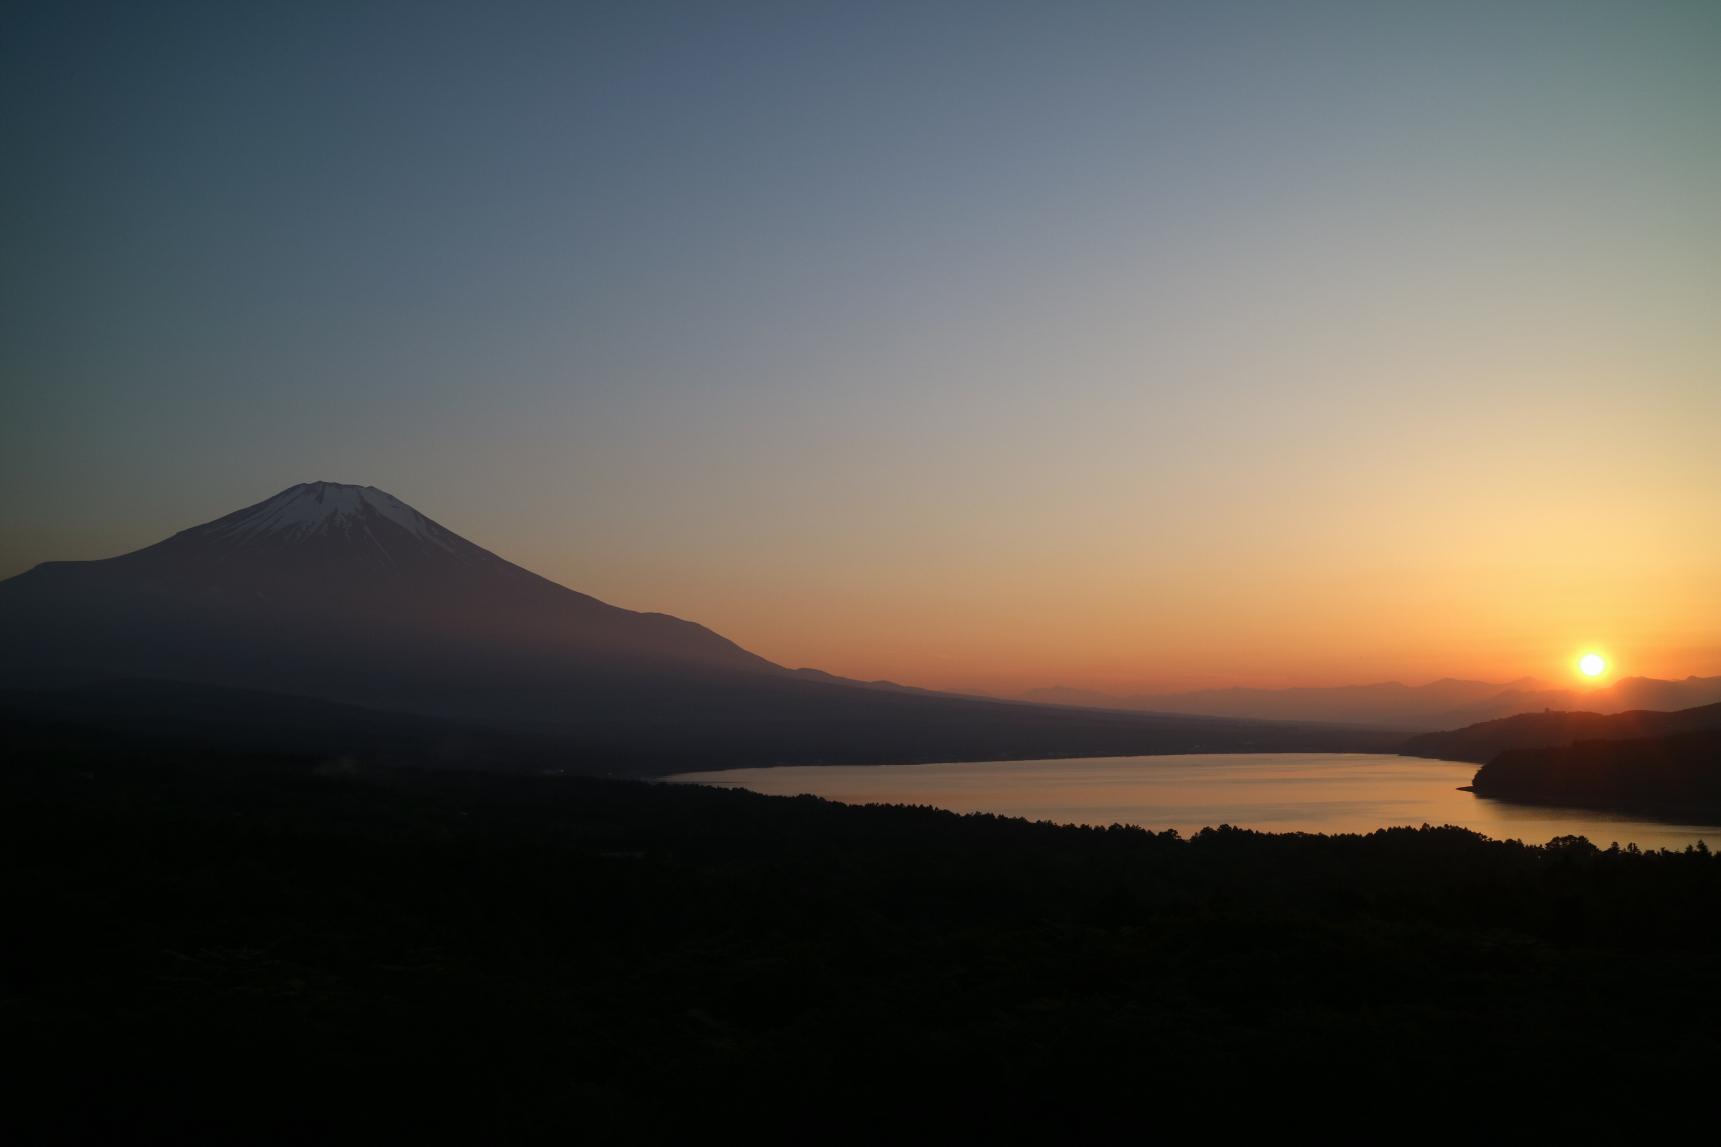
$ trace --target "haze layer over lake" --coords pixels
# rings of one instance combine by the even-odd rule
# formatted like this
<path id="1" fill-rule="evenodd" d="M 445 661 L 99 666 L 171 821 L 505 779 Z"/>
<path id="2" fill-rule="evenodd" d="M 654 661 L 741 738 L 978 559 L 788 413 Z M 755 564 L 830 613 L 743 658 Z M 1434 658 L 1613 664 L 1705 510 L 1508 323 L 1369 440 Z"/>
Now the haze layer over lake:
<path id="1" fill-rule="evenodd" d="M 1221 824 L 1272 832 L 1365 833 L 1387 826 L 1458 825 L 1498 838 L 1540 843 L 1561 835 L 1583 835 L 1603 848 L 1614 842 L 1649 848 L 1682 848 L 1700 839 L 1721 845 L 1721 826 L 1661 822 L 1588 810 L 1525 805 L 1482 798 L 1460 789 L 1475 775 L 1476 764 L 1370 754 L 1216 754 L 881 766 L 821 766 L 738 769 L 681 774 L 669 780 L 742 788 L 769 795 L 809 794 L 843 802 L 926 805 L 961 813 L 978 812 L 1084 825 L 1127 824 L 1157 830 L 1174 828 L 1185 834 Z"/>

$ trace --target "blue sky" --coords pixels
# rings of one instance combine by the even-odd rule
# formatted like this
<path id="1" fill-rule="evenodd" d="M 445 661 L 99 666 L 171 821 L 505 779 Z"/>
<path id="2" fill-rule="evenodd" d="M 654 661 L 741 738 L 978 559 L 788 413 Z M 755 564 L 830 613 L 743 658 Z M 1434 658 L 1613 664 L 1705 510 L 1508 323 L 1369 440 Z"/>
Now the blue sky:
<path id="1" fill-rule="evenodd" d="M 1536 593 L 1669 671 L 1721 649 L 1721 617 L 1689 612 L 1719 569 L 1713 534 L 1721 236 L 1721 7 L 1709 4 L 632 4 L 8 5 L 0 38 L 0 121 L 9 154 L 0 299 L 0 576 L 47 559 L 110 555 L 313 478 L 374 483 L 531 568 L 621 604 L 691 615 L 783 661 L 953 685 L 1263 681 L 1543 669 L 1569 634 L 1510 620 L 1509 602 Z M 1440 607 L 1471 617 L 1463 641 L 1380 640 L 1380 619 Z M 1404 587 L 1362 609 L 1349 576 Z M 1310 641 L 1307 615 L 1324 615 L 1337 639 Z M 1654 594 L 1670 604 L 1654 617 L 1624 603 Z M 1575 551 L 1581 576 L 1548 564 Z"/>

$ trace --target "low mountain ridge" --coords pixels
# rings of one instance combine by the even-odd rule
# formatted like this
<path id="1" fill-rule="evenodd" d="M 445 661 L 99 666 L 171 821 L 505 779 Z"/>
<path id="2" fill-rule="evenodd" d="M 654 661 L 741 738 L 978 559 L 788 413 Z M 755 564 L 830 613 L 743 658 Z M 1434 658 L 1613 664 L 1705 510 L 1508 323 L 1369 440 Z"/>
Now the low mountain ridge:
<path id="1" fill-rule="evenodd" d="M 1699 677 L 1693 675 L 1681 680 L 1667 680 L 1637 676 L 1621 678 L 1605 686 L 1562 689 L 1510 689 L 1482 702 L 1456 709 L 1442 716 L 1442 728 L 1454 729 L 1474 723 L 1518 714 L 1545 711 L 1586 711 L 1604 714 L 1617 714 L 1635 711 L 1675 711 L 1721 703 L 1721 677 Z"/>
<path id="2" fill-rule="evenodd" d="M 1638 710 L 1610 714 L 1560 711 L 1529 713 L 1483 722 L 1457 730 L 1425 734 L 1410 738 L 1399 751 L 1404 755 L 1484 763 L 1509 750 L 1557 748 L 1581 741 L 1638 739 L 1721 728 L 1721 703 L 1670 712 Z"/>
<path id="3" fill-rule="evenodd" d="M 1395 681 L 1359 685 L 1273 689 L 1230 687 L 1171 693 L 1143 693 L 1119 696 L 1061 687 L 1033 690 L 1022 696 L 1030 700 L 1126 710 L 1261 719 L 1300 719 L 1380 726 L 1414 730 L 1441 727 L 1442 715 L 1460 706 L 1472 704 L 1506 690 L 1540 687 L 1541 683 L 1529 678 L 1503 685 L 1449 678 L 1414 687 Z"/>
<path id="4" fill-rule="evenodd" d="M 1447 678 L 1414 687 L 1396 681 L 1362 685 L 1276 689 L 1228 688 L 1176 693 L 1116 695 L 1059 686 L 1029 691 L 1021 696 L 1033 701 L 1129 711 L 1177 713 L 1244 718 L 1310 720 L 1394 728 L 1414 732 L 1455 729 L 1483 721 L 1541 710 L 1579 710 L 1614 713 L 1636 710 L 1674 710 L 1721 702 L 1721 677 L 1689 677 L 1678 682 L 1639 677 L 1623 678 L 1604 687 L 1564 689 L 1528 677 L 1503 684 Z"/>

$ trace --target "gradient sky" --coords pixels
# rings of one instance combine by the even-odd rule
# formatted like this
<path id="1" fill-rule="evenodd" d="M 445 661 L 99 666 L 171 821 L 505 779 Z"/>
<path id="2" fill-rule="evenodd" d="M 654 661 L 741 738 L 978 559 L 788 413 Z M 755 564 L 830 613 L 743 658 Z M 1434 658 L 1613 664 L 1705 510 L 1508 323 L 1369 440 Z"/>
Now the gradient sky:
<path id="1" fill-rule="evenodd" d="M 0 14 L 0 577 L 45 560 L 117 554 L 312 478 L 375 484 L 520 564 L 620 605 L 692 617 L 779 662 L 930 685 L 1003 691 L 1055 683 L 1114 688 L 1564 674 L 1582 647 L 1602 647 L 1623 673 L 1721 673 L 1721 3 L 1621 3 L 749 4 L 665 6 L 625 4 L 7 4 Z"/>

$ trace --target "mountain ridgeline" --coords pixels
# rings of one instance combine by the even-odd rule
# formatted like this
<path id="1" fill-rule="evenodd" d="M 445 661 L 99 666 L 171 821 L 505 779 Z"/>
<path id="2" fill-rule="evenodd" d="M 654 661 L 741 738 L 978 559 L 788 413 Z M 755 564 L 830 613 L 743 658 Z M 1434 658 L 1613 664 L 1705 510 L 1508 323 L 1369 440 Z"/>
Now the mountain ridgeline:
<path id="1" fill-rule="evenodd" d="M 1527 712 L 1579 710 L 1607 714 L 1636 710 L 1678 710 L 1721 702 L 1721 677 L 1690 677 L 1676 681 L 1630 676 L 1605 686 L 1580 689 L 1557 688 L 1532 678 L 1500 683 L 1446 678 L 1415 687 L 1396 682 L 1328 687 L 1298 687 L 1282 689 L 1232 688 L 1176 693 L 1114 695 L 1062 687 L 1032 690 L 1023 698 L 1041 702 L 1130 711 L 1143 711 L 1257 719 L 1294 719 L 1359 724 L 1415 731 L 1448 730 Z"/>
<path id="2" fill-rule="evenodd" d="M 1412 736 L 1398 751 L 1406 755 L 1482 763 L 1470 787 L 1479 796 L 1527 803 L 1592 808 L 1682 819 L 1721 817 L 1721 703 L 1671 712 L 1633 711 L 1620 713 L 1554 712 L 1527 713 L 1444 732 Z"/>
<path id="3" fill-rule="evenodd" d="M 618 608 L 545 579 L 483 549 L 375 487 L 310 482 L 132 553 L 99 561 L 45 563 L 0 585 L 0 688 L 11 691 L 8 708 L 39 725 L 137 730 L 138 706 L 124 699 L 141 682 L 174 682 L 177 689 L 150 693 L 151 737 L 238 736 L 255 709 L 257 728 L 285 728 L 338 757 L 355 745 L 400 744 L 390 720 L 357 709 L 421 715 L 443 723 L 420 735 L 486 762 L 529 745 L 519 759 L 588 771 L 643 774 L 742 764 L 878 762 L 1231 751 L 1383 751 L 1396 746 L 1396 734 L 1315 724 L 1118 713 L 962 697 L 856 682 L 778 665 L 691 621 Z M 478 750 L 487 730 L 502 739 Z"/>
<path id="4" fill-rule="evenodd" d="M 1560 711 L 1525 713 L 1445 732 L 1425 734 L 1411 738 L 1398 750 L 1406 755 L 1448 760 L 1488 762 L 1505 751 L 1561 747 L 1582 741 L 1609 740 L 1634 740 L 1721 728 L 1721 703 L 1672 712 L 1634 711 L 1610 714 Z"/>

